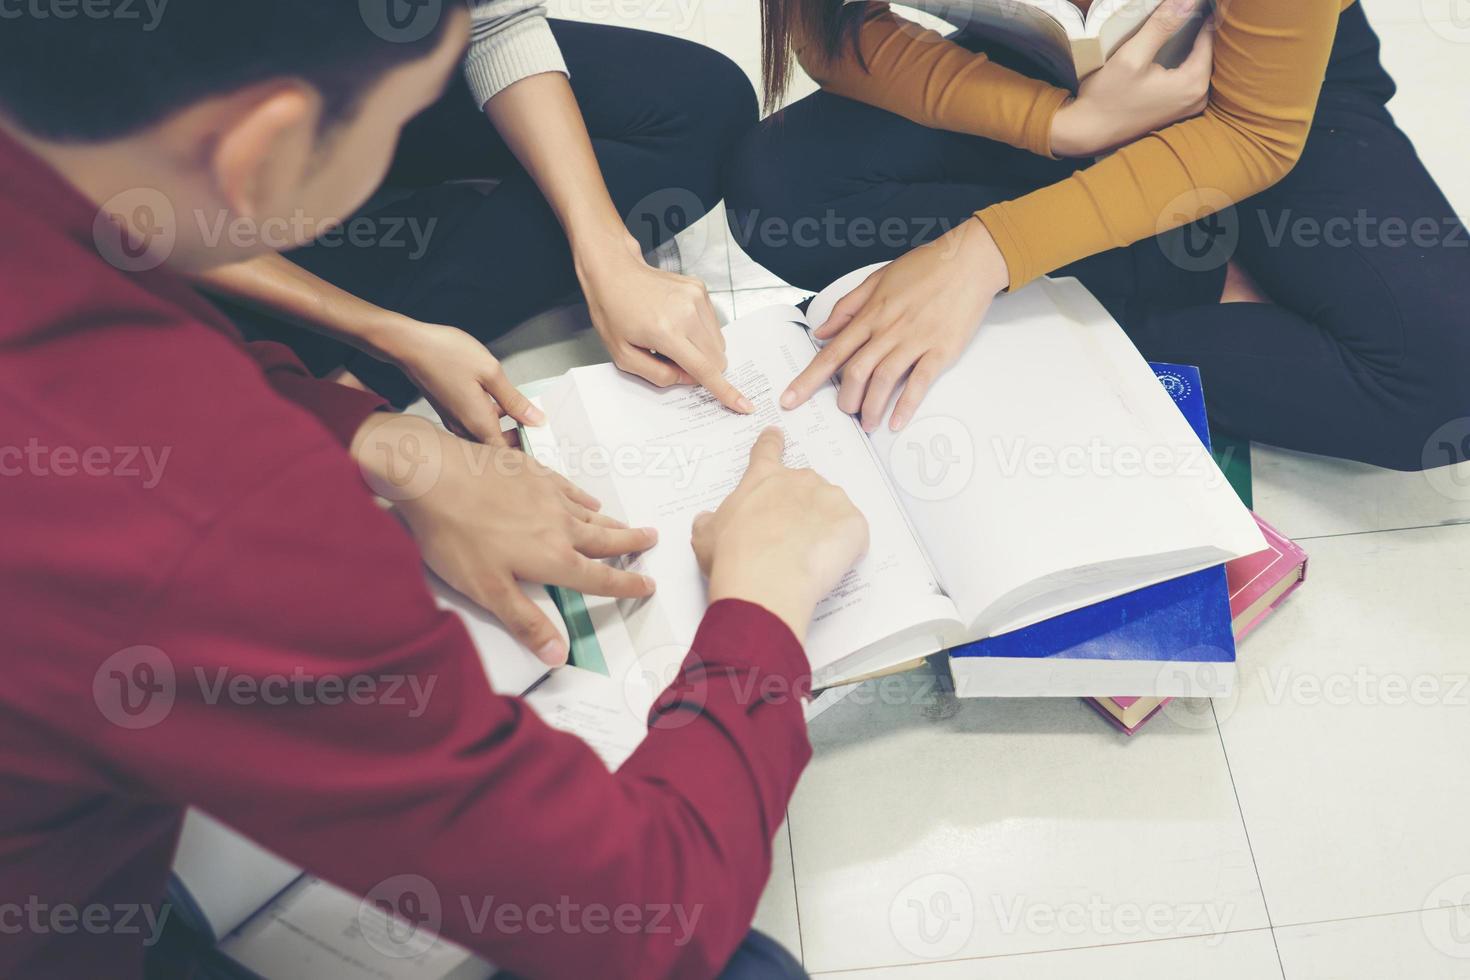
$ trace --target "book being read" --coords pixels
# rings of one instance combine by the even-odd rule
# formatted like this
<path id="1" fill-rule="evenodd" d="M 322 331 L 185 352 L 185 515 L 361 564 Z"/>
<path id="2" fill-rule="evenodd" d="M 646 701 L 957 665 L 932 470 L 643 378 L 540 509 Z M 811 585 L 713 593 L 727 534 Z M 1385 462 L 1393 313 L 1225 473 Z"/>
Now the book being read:
<path id="1" fill-rule="evenodd" d="M 1089 6 L 1066 0 L 896 0 L 903 5 L 928 14 L 956 27 L 960 35 L 1003 46 L 1023 55 L 1042 68 L 1058 83 L 1073 88 L 1103 65 L 1140 28 L 1163 0 L 1095 0 Z M 1201 12 L 1165 45 L 1155 60 L 1173 68 L 1186 59 L 1202 25 L 1208 4 L 1201 0 Z M 843 0 L 849 4 L 864 0 Z"/>
<path id="2" fill-rule="evenodd" d="M 936 383 L 907 427 L 896 433 L 883 426 L 871 435 L 837 405 L 837 387 L 830 384 L 793 412 L 779 409 L 776 398 L 819 351 L 808 327 L 822 323 L 837 301 L 878 266 L 844 276 L 815 299 L 807 316 L 790 306 L 771 306 L 725 327 L 729 377 L 758 407 L 750 417 L 731 413 L 698 387 L 658 388 L 607 365 L 578 368 L 535 389 L 547 424 L 522 431 L 528 451 L 599 497 L 611 516 L 659 531 L 660 545 L 623 563 L 656 579 L 659 591 L 649 599 L 618 602 L 619 624 L 639 653 L 666 666 L 682 661 L 706 608 L 705 584 L 688 541 L 694 515 L 716 508 L 741 478 L 758 432 L 775 423 L 787 433 L 786 463 L 810 467 L 845 490 L 870 523 L 870 552 L 818 606 L 806 643 L 815 688 L 825 687 L 967 642 L 1013 631 L 1063 613 L 1261 550 L 1260 532 L 1143 358 L 1101 305 L 1076 280 L 1043 280 L 998 300 L 960 360 Z"/>

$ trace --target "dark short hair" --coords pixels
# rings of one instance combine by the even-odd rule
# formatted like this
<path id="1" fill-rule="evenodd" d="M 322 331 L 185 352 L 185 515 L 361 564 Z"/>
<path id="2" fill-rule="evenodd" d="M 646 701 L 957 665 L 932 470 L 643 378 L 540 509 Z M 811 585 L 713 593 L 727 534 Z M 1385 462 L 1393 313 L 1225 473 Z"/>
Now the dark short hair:
<path id="1" fill-rule="evenodd" d="M 440 42 L 457 0 L 31 0 L 0 12 L 0 111 L 33 136 L 58 141 L 94 142 L 121 137 L 155 123 L 192 103 L 275 78 L 297 78 L 315 87 L 324 98 L 326 124 L 351 114 L 361 96 L 389 70 L 429 55 Z"/>

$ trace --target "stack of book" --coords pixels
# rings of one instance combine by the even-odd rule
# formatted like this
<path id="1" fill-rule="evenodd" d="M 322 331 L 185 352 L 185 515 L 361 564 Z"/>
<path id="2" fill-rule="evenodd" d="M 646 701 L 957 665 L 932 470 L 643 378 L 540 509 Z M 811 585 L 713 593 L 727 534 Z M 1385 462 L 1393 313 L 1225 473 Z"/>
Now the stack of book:
<path id="1" fill-rule="evenodd" d="M 1304 551 L 1257 515 L 1256 519 L 1270 546 L 1267 550 L 1226 564 L 1225 569 L 1227 579 L 1233 639 L 1238 644 L 1276 609 L 1305 580 L 1308 558 Z M 1169 698 L 1153 696 L 1149 697 L 1093 697 L 1086 700 L 1125 734 L 1132 735 L 1168 703 Z"/>
<path id="2" fill-rule="evenodd" d="M 1304 581 L 1308 560 L 1303 551 L 1258 515 L 1253 515 L 1268 546 L 1265 550 L 1074 611 L 1019 630 L 951 649 L 950 667 L 959 696 L 1052 696 L 1075 693 L 1078 682 L 1095 691 L 1113 691 L 1113 696 L 1090 696 L 1085 699 L 1123 732 L 1132 735 L 1174 696 L 1228 697 L 1234 688 L 1237 645 Z M 1211 451 L 1221 472 L 1248 508 L 1252 503 L 1249 442 L 1221 439 L 1212 443 L 1198 370 L 1188 366 L 1157 363 L 1150 365 L 1195 432 Z"/>

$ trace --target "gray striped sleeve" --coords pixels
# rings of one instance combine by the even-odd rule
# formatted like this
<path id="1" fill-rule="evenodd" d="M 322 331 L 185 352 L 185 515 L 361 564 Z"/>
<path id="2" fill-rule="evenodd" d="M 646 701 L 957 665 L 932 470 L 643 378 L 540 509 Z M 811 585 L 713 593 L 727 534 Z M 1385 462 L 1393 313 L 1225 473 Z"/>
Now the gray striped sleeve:
<path id="1" fill-rule="evenodd" d="M 470 49 L 464 67 L 465 75 L 477 105 L 481 106 L 505 88 L 524 77 L 547 72 L 569 73 L 546 18 L 546 8 L 543 0 L 478 0 L 472 4 L 473 19 Z"/>

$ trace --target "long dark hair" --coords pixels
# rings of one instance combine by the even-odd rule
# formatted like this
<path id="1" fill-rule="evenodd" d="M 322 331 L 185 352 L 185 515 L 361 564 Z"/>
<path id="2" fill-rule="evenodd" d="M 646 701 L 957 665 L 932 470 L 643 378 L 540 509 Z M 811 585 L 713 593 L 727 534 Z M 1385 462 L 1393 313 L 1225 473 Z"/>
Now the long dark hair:
<path id="1" fill-rule="evenodd" d="M 841 0 L 760 0 L 762 40 L 762 96 L 768 106 L 775 106 L 784 95 L 790 82 L 794 50 L 797 45 L 813 46 L 824 59 L 833 59 L 849 55 L 863 61 L 858 44 L 859 31 L 867 4 L 863 2 L 845 3 Z"/>

